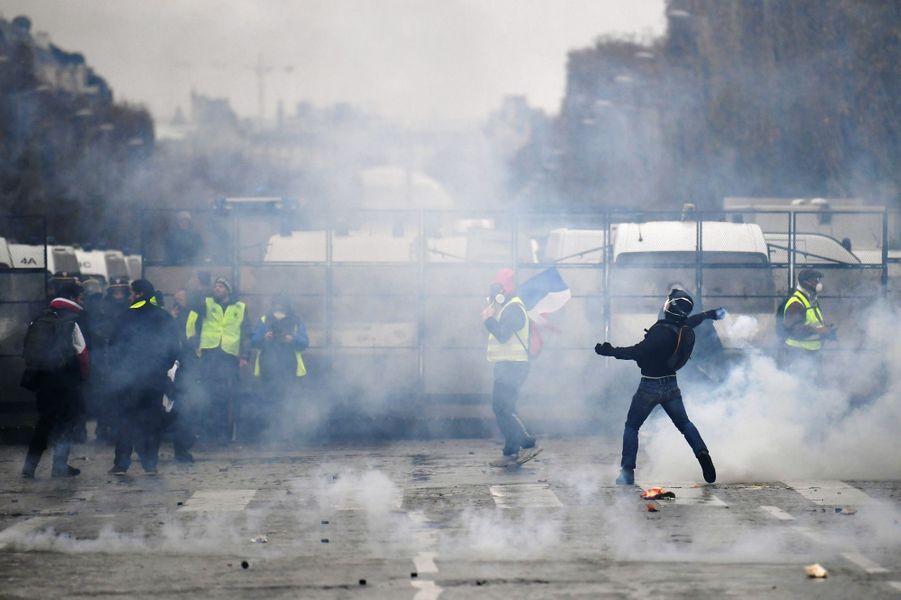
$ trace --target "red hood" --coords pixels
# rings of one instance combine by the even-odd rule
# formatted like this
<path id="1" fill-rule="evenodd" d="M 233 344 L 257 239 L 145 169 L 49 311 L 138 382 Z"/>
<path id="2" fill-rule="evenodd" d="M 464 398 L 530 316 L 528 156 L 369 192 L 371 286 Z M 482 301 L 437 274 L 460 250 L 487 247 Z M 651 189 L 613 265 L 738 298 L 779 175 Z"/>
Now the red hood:
<path id="1" fill-rule="evenodd" d="M 52 300 L 50 304 L 50 308 L 56 310 L 66 310 L 77 313 L 81 312 L 83 309 L 80 305 L 73 301 L 62 297 L 59 297 Z"/>

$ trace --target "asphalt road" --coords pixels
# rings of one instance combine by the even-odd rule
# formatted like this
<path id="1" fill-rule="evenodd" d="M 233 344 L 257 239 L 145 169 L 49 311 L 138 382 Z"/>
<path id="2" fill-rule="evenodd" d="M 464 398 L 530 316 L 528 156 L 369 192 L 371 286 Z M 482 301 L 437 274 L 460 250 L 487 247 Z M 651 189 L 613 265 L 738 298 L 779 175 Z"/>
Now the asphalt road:
<path id="1" fill-rule="evenodd" d="M 313 447 L 297 450 L 237 446 L 196 452 L 197 462 L 186 467 L 172 462 L 171 449 L 164 449 L 159 475 L 147 476 L 136 463 L 124 478 L 106 474 L 113 457 L 109 447 L 86 444 L 74 449 L 72 464 L 84 470 L 79 478 L 50 479 L 47 455 L 34 482 L 18 477 L 24 448 L 0 447 L 0 598 L 98 597 L 337 598 L 646 598 L 663 597 L 718 598 L 840 598 L 901 597 L 901 481 L 750 482 L 701 485 L 697 481 L 640 483 L 667 487 L 677 499 L 654 502 L 652 513 L 636 488 L 616 488 L 617 443 L 611 439 L 543 439 L 544 453 L 518 471 L 491 469 L 486 463 L 499 454 L 500 445 L 490 440 L 457 440 L 346 447 Z M 817 562 L 829 571 L 826 579 L 808 579 L 803 567 Z"/>

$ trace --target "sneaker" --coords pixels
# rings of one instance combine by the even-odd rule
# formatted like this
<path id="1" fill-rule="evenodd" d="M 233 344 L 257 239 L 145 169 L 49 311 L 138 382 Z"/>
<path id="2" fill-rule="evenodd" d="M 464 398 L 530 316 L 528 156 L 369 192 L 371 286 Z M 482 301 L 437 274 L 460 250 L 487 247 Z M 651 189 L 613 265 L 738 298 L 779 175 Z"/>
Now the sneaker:
<path id="1" fill-rule="evenodd" d="M 77 476 L 81 473 L 80 469 L 66 465 L 61 468 L 53 468 L 51 473 L 52 477 L 56 478 L 61 477 L 72 477 Z"/>
<path id="2" fill-rule="evenodd" d="M 174 457 L 175 461 L 181 463 L 193 463 L 194 459 L 193 455 L 189 452 L 185 451 L 186 452 L 177 452 Z"/>
<path id="3" fill-rule="evenodd" d="M 516 455 L 503 455 L 502 457 L 489 462 L 489 466 L 493 467 L 502 468 L 506 468 L 517 465 Z"/>
<path id="4" fill-rule="evenodd" d="M 158 472 L 157 467 L 153 466 L 155 467 L 143 467 L 144 473 L 148 475 L 158 475 Z"/>
<path id="5" fill-rule="evenodd" d="M 515 464 L 521 465 L 535 458 L 539 454 L 544 450 L 539 446 L 532 446 L 534 447 L 524 448 L 520 449 L 516 456 Z"/>
<path id="6" fill-rule="evenodd" d="M 697 458 L 702 468 L 703 476 L 707 483 L 714 483 L 716 480 L 716 471 L 713 463 L 708 451 L 704 450 L 697 454 Z"/>
<path id="7" fill-rule="evenodd" d="M 109 474 L 120 475 L 125 475 L 127 472 L 127 468 L 119 466 L 114 465 L 108 472 Z"/>
<path id="8" fill-rule="evenodd" d="M 621 468 L 620 474 L 616 480 L 616 485 L 634 485 L 634 469 Z"/>
<path id="9" fill-rule="evenodd" d="M 35 470 L 33 469 L 28 469 L 26 468 L 21 471 L 21 476 L 25 479 L 34 479 L 35 477 Z"/>

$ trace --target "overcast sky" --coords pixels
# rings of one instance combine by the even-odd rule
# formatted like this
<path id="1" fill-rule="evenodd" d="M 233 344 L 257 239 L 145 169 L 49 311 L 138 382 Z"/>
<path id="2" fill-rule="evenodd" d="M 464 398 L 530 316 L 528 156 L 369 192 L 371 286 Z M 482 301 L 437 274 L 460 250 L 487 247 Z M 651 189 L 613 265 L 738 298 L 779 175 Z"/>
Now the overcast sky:
<path id="1" fill-rule="evenodd" d="M 298 101 L 307 100 L 318 106 L 344 101 L 384 115 L 416 121 L 424 119 L 471 119 L 483 117 L 507 94 L 525 94 L 531 104 L 556 114 L 564 91 L 566 54 L 570 49 L 590 46 L 599 34 L 627 34 L 647 38 L 664 33 L 663 0 L 0 0 L 0 14 L 8 19 L 23 13 L 33 20 L 33 31 L 46 31 L 62 49 L 82 52 L 93 67 L 110 82 L 118 98 L 147 105 L 157 117 L 168 119 L 178 105 L 187 109 L 191 89 L 213 96 L 227 96 L 240 115 L 257 115 L 257 79 L 253 69 L 259 57 L 272 69 L 265 78 L 265 112 L 271 118 L 279 98 L 290 113 Z"/>

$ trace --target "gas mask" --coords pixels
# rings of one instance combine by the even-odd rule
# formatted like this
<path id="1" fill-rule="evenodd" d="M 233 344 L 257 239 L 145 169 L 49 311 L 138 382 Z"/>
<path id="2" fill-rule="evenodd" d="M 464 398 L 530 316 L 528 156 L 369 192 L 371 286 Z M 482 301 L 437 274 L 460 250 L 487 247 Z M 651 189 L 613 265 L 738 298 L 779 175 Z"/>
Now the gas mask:
<path id="1" fill-rule="evenodd" d="M 489 295 L 486 299 L 488 304 L 495 303 L 499 305 L 503 305 L 507 299 L 504 293 L 503 287 L 498 284 L 493 284 L 489 289 Z"/>

